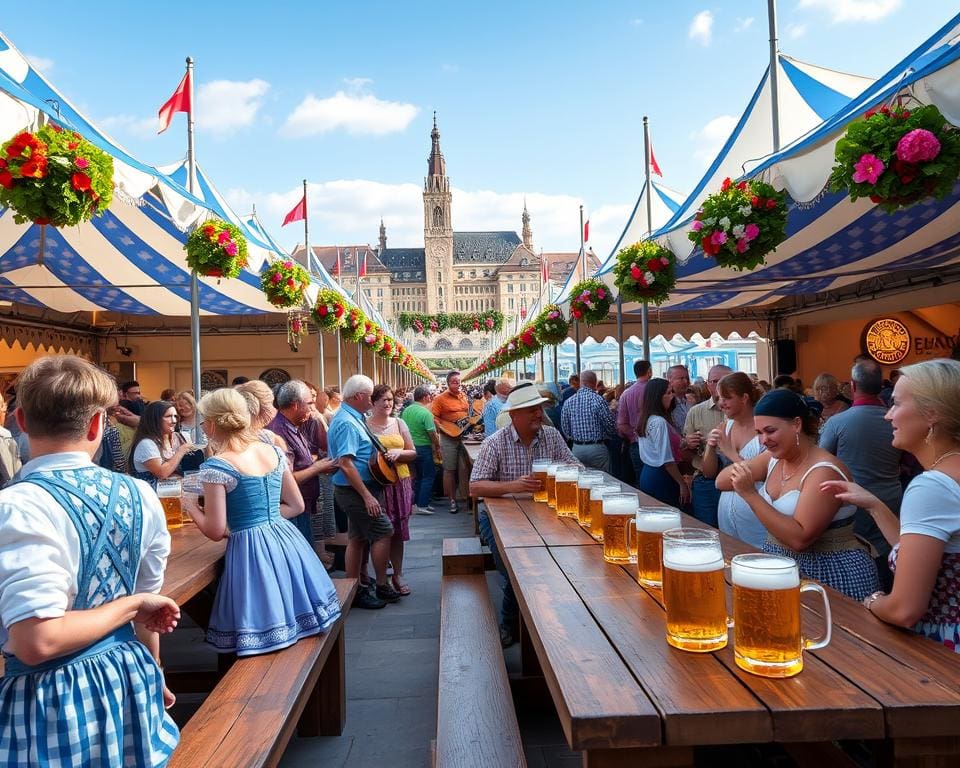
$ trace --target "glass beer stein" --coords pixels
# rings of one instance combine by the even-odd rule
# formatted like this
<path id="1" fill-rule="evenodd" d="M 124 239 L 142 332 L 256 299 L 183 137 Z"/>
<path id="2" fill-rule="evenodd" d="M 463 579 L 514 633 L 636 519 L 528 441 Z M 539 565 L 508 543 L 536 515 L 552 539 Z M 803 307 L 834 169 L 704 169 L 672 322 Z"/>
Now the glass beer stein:
<path id="1" fill-rule="evenodd" d="M 688 528 L 665 530 L 662 535 L 663 568 L 662 585 L 667 627 L 666 640 L 672 646 L 686 651 L 706 652 L 724 648 L 728 639 L 728 621 L 723 573 L 724 564 L 718 531 Z"/>
<path id="2" fill-rule="evenodd" d="M 539 502 L 547 503 L 547 471 L 549 467 L 553 462 L 549 459 L 536 459 L 532 461 L 532 472 L 534 477 L 540 484 L 539 488 L 533 494 L 533 500 Z"/>
<path id="3" fill-rule="evenodd" d="M 606 562 L 617 564 L 631 563 L 636 561 L 636 549 L 632 546 L 635 517 L 639 503 L 637 495 L 626 493 L 613 493 L 602 496 L 602 507 L 604 546 L 604 558 Z"/>
<path id="4" fill-rule="evenodd" d="M 603 483 L 592 487 L 591 486 L 589 495 L 590 505 L 589 513 L 591 521 L 589 531 L 592 537 L 601 544 L 604 540 L 603 529 L 603 521 L 602 500 L 604 496 L 623 492 L 619 483 Z"/>
<path id="5" fill-rule="evenodd" d="M 156 492 L 164 511 L 168 530 L 178 529 L 182 527 L 182 510 L 181 503 L 182 487 L 180 479 L 157 480 Z"/>
<path id="6" fill-rule="evenodd" d="M 662 587 L 662 533 L 667 530 L 681 527 L 681 514 L 679 510 L 671 507 L 646 507 L 640 506 L 636 516 L 638 582 L 642 585 L 652 587 Z"/>
<path id="7" fill-rule="evenodd" d="M 556 473 L 561 464 L 552 461 L 547 468 L 547 481 L 546 485 L 547 491 L 547 503 L 550 508 L 556 508 Z"/>
<path id="8" fill-rule="evenodd" d="M 577 515 L 578 523 L 589 532 L 591 526 L 590 491 L 594 486 L 603 484 L 605 477 L 603 473 L 598 471 L 586 471 L 582 470 L 579 475 L 577 484 L 578 492 L 578 504 Z"/>
<path id="9" fill-rule="evenodd" d="M 576 517 L 578 510 L 578 482 L 580 471 L 580 465 L 565 464 L 557 467 L 555 477 L 556 509 L 558 517 Z"/>
<path id="10" fill-rule="evenodd" d="M 831 612 L 828 598 L 822 586 L 816 583 L 800 579 L 796 562 L 790 558 L 766 554 L 755 553 L 735 556 L 730 564 L 733 587 L 734 648 L 736 665 L 749 672 L 763 677 L 788 677 L 798 674 L 803 668 L 802 650 L 822 648 L 831 641 Z M 802 637 L 800 592 L 815 591 L 822 595 L 825 611 L 825 632 L 823 637 L 810 640 Z"/>

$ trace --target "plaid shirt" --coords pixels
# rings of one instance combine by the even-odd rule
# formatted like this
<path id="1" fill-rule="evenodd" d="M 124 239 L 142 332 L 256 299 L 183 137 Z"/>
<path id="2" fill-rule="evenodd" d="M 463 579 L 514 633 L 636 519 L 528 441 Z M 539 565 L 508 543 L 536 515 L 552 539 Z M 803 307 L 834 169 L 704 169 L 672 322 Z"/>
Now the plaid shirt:
<path id="1" fill-rule="evenodd" d="M 583 386 L 564 405 L 561 416 L 561 428 L 564 434 L 576 443 L 588 443 L 604 441 L 616 434 L 614 415 L 607 402 L 595 391 Z"/>
<path id="2" fill-rule="evenodd" d="M 523 445 L 515 428 L 512 424 L 507 427 L 496 431 L 492 436 L 484 441 L 470 477 L 470 481 L 497 481 L 510 482 L 532 473 L 532 460 L 537 459 L 551 459 L 559 462 L 577 464 L 581 463 L 572 455 L 558 430 L 544 425 L 528 447 Z"/>

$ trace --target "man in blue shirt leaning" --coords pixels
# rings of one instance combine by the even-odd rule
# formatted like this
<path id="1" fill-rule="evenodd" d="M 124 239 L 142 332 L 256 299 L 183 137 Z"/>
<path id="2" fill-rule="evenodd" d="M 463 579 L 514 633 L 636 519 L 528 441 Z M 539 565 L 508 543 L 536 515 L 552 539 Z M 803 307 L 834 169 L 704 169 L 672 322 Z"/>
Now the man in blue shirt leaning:
<path id="1" fill-rule="evenodd" d="M 496 423 L 497 417 L 503 408 L 512 387 L 510 380 L 501 377 L 494 382 L 495 395 L 484 405 L 483 414 L 484 439 L 487 439 L 497 431 Z"/>

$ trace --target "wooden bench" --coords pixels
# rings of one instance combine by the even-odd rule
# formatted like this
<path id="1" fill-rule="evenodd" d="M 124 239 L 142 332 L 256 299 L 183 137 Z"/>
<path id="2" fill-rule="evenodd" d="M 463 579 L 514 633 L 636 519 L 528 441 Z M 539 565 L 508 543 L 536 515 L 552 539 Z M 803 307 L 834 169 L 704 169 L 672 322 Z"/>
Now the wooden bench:
<path id="1" fill-rule="evenodd" d="M 171 767 L 193 768 L 223 766 L 274 766 L 278 764 L 296 726 L 301 736 L 336 736 L 342 733 L 346 715 L 343 624 L 357 589 L 356 579 L 333 579 L 342 607 L 342 616 L 326 634 L 301 639 L 295 645 L 277 652 L 238 659 L 182 730 L 180 744 L 169 763 Z"/>
<path id="2" fill-rule="evenodd" d="M 446 539 L 444 545 L 442 588 L 437 736 L 433 754 L 436 768 L 488 768 L 499 766 L 514 768 L 526 765 L 509 682 L 500 645 L 498 623 L 492 606 L 484 572 L 486 558 L 477 539 Z"/>

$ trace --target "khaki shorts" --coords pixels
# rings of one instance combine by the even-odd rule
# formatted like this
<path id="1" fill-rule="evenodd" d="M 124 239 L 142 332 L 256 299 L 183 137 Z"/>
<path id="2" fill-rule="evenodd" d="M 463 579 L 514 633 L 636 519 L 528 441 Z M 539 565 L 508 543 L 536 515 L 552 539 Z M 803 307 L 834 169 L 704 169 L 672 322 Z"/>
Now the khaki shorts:
<path id="1" fill-rule="evenodd" d="M 465 455 L 465 450 L 460 439 L 451 438 L 441 433 L 439 436 L 442 465 L 443 470 L 448 471 L 457 471 L 461 453 Z"/>
<path id="2" fill-rule="evenodd" d="M 370 517 L 362 498 L 351 486 L 342 486 L 336 485 L 334 489 L 334 503 L 346 512 L 348 523 L 348 538 L 354 539 L 361 538 L 371 543 L 383 538 L 393 536 L 393 526 L 383 510 L 377 518 Z M 366 486 L 380 502 L 382 509 L 384 504 L 382 489 Z"/>

